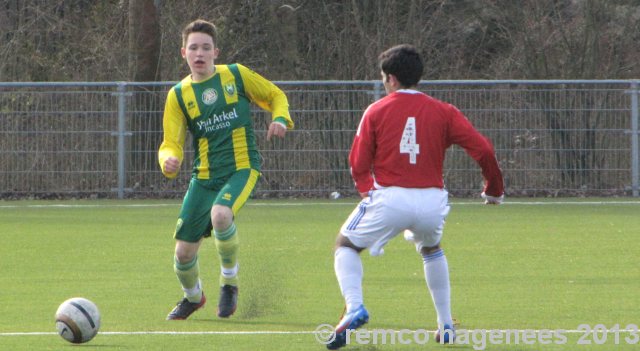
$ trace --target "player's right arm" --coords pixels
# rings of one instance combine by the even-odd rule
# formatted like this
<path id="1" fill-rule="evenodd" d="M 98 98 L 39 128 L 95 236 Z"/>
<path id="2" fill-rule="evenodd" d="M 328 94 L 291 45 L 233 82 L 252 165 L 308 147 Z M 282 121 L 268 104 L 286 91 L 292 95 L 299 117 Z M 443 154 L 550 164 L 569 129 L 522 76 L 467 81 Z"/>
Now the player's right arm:
<path id="1" fill-rule="evenodd" d="M 375 151 L 375 136 L 374 129 L 371 123 L 371 105 L 364 113 L 355 136 L 349 156 L 350 168 L 351 174 L 358 192 L 364 197 L 367 192 L 373 188 L 373 177 L 371 173 Z"/>
<path id="2" fill-rule="evenodd" d="M 163 118 L 163 140 L 159 149 L 158 158 L 162 173 L 168 178 L 172 179 L 176 177 L 183 159 L 183 149 L 187 130 L 186 121 L 178 102 L 174 88 L 169 91 L 166 102 Z"/>

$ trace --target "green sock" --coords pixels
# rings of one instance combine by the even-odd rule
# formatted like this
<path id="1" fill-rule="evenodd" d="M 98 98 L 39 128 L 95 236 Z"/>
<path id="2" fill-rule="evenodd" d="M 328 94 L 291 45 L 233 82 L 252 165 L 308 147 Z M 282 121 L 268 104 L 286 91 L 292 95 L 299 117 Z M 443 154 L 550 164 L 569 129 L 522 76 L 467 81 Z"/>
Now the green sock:
<path id="1" fill-rule="evenodd" d="M 196 256 L 192 261 L 185 264 L 180 264 L 174 256 L 174 270 L 181 285 L 184 292 L 184 296 L 191 302 L 197 303 L 201 301 L 202 297 L 202 291 L 199 279 L 199 270 L 198 257 Z"/>
<path id="2" fill-rule="evenodd" d="M 238 271 L 237 260 L 237 253 L 239 246 L 239 241 L 235 225 L 233 222 L 230 227 L 223 231 L 219 232 L 214 230 L 215 238 L 215 242 L 219 256 L 221 266 L 220 285 L 228 285 L 237 286 L 238 282 L 237 271 Z"/>

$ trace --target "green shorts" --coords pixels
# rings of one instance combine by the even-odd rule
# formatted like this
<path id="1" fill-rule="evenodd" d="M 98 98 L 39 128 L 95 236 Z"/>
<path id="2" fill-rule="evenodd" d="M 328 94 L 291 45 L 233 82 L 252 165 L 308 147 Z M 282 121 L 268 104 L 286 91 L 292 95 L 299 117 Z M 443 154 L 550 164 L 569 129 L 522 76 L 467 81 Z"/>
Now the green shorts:
<path id="1" fill-rule="evenodd" d="M 197 243 L 201 238 L 210 236 L 212 231 L 211 212 L 213 205 L 222 205 L 230 208 L 235 216 L 248 199 L 253 191 L 260 176 L 260 171 L 248 168 L 237 171 L 228 178 L 205 180 L 192 178 L 184 198 L 174 234 L 174 239 Z"/>

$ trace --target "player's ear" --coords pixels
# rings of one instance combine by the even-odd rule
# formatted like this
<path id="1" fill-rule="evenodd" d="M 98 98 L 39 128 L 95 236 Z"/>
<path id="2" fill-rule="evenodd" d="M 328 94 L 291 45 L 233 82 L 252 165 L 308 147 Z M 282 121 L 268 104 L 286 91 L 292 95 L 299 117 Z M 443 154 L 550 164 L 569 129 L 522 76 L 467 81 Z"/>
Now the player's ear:
<path id="1" fill-rule="evenodd" d="M 182 58 L 186 59 L 186 48 L 182 47 L 180 50 Z"/>
<path id="2" fill-rule="evenodd" d="M 400 87 L 400 83 L 397 79 L 395 75 L 391 74 L 390 74 L 386 76 L 389 84 L 394 87 Z"/>
<path id="3" fill-rule="evenodd" d="M 383 71 L 381 71 L 381 74 L 383 83 L 388 83 L 389 81 L 389 76 Z"/>

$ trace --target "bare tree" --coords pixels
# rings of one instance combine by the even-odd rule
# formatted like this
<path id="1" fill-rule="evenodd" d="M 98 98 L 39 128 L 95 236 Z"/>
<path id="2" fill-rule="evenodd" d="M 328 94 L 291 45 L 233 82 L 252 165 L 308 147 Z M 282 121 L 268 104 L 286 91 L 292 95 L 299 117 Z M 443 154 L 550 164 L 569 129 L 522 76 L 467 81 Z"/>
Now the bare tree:
<path id="1" fill-rule="evenodd" d="M 268 55 L 269 76 L 276 77 L 281 80 L 296 80 L 299 76 L 299 70 L 300 60 L 298 56 L 298 10 L 302 8 L 297 1 L 285 0 L 272 1 L 269 10 L 269 21 L 268 28 L 273 35 L 272 47 Z"/>
<path id="2" fill-rule="evenodd" d="M 154 0 L 129 0 L 129 10 L 128 14 L 129 26 L 129 76 L 132 81 L 155 81 L 159 74 L 160 29 L 159 28 L 159 13 Z"/>
<path id="3" fill-rule="evenodd" d="M 631 72 L 638 74 L 640 65 L 629 56 L 635 49 L 640 38 L 640 6 L 631 1 L 579 0 L 544 0 L 519 3 L 487 0 L 483 5 L 491 11 L 507 48 L 501 55 L 495 56 L 494 64 L 489 67 L 497 77 L 536 79 L 585 79 L 632 78 Z M 531 103 L 536 108 L 544 111 L 544 125 L 539 126 L 550 131 L 551 146 L 556 152 L 554 161 L 563 181 L 570 187 L 579 187 L 599 182 L 598 173 L 590 170 L 602 168 L 607 160 L 595 157 L 594 150 L 610 147 L 618 141 L 600 137 L 596 131 L 607 127 L 604 112 L 602 107 L 611 103 L 611 93 L 604 92 L 597 99 L 581 93 L 580 86 L 571 86 L 560 92 L 552 93 L 541 91 Z M 567 106 L 577 108 L 581 111 L 577 118 L 569 118 Z M 569 121 L 580 123 L 579 132 L 570 130 Z"/>
<path id="4" fill-rule="evenodd" d="M 128 15 L 129 38 L 128 63 L 129 79 L 135 82 L 146 81 L 155 81 L 160 75 L 160 47 L 159 2 L 152 0 L 129 0 Z M 130 147 L 131 152 L 128 164 L 130 170 L 142 170 L 151 168 L 156 162 L 156 150 L 161 140 L 160 134 L 149 132 L 160 130 L 162 125 L 162 116 L 156 111 L 162 111 L 162 101 L 157 99 L 149 99 L 149 90 L 153 91 L 157 89 L 152 87 L 140 94 L 134 90 L 129 101 L 132 113 L 128 116 L 129 128 L 132 132 Z M 133 186 L 140 185 L 146 181 L 143 177 L 131 181 Z M 161 87 L 159 91 L 165 91 Z"/>

